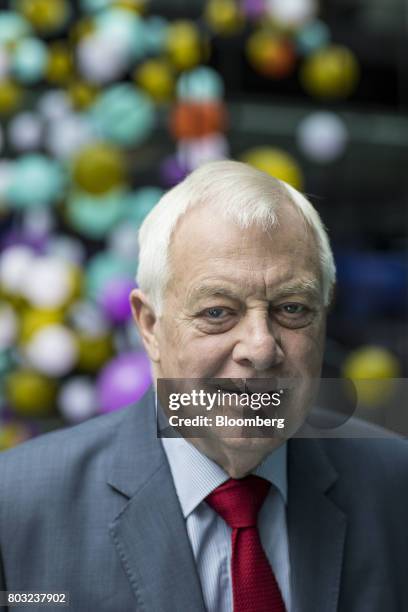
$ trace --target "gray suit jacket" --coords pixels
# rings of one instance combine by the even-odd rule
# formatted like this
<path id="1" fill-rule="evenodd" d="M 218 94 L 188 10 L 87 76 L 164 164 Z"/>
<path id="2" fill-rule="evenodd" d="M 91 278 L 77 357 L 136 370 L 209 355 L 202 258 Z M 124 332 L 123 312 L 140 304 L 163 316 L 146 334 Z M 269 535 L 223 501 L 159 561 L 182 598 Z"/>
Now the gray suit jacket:
<path id="1" fill-rule="evenodd" d="M 76 427 L 45 435 L 0 455 L 0 590 L 55 592 L 70 591 L 71 609 L 77 612 L 204 612 L 203 598 L 188 537 L 167 461 L 156 431 L 152 393 L 148 392 L 142 401 L 121 411 L 89 421 Z M 289 442 L 288 465 L 289 490 L 287 518 L 292 576 L 293 611 L 300 612 L 403 612 L 408 610 L 408 450 L 406 441 L 395 439 L 314 440 L 294 439 Z M 45 608 L 33 605 L 23 609 L 40 611 Z"/>

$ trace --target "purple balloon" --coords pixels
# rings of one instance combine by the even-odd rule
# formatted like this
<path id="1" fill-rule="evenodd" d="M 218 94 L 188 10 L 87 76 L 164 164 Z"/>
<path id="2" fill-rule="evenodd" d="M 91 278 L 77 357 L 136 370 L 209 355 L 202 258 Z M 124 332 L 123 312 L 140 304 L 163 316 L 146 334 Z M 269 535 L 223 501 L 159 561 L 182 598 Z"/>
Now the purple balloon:
<path id="1" fill-rule="evenodd" d="M 146 354 L 140 351 L 124 353 L 114 358 L 104 367 L 99 376 L 97 382 L 97 393 L 99 401 L 100 412 L 105 413 L 111 412 L 138 401 L 144 394 L 151 384 L 150 364 Z"/>
<path id="2" fill-rule="evenodd" d="M 176 157 L 170 156 L 164 160 L 161 165 L 160 170 L 161 177 L 163 182 L 166 187 L 173 187 L 184 179 L 187 175 L 189 171 L 184 165 L 180 163 Z"/>
<path id="3" fill-rule="evenodd" d="M 114 323 L 123 323 L 131 318 L 131 309 L 129 299 L 129 294 L 135 287 L 135 282 L 127 278 L 118 278 L 116 279 L 112 279 L 104 288 L 100 301 L 102 307 L 106 317 Z"/>
<path id="4" fill-rule="evenodd" d="M 241 0 L 241 7 L 243 11 L 248 17 L 256 19 L 262 17 L 264 14 L 266 9 L 265 4 L 265 0 Z"/>

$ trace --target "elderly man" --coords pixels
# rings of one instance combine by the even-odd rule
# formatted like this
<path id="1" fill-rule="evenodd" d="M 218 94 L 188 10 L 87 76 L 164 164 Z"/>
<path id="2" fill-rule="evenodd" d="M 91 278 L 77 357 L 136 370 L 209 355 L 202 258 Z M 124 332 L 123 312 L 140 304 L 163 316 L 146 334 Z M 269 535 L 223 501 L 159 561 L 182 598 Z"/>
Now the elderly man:
<path id="1" fill-rule="evenodd" d="M 130 295 L 134 316 L 150 359 L 155 386 L 139 404 L 64 431 L 46 435 L 0 456 L 0 590 L 34 593 L 69 593 L 71 608 L 76 611 L 213 612 L 401 612 L 408 609 L 406 518 L 408 514 L 408 449 L 405 441 L 397 439 L 290 439 L 311 409 L 322 362 L 326 316 L 335 278 L 335 268 L 327 236 L 316 211 L 302 195 L 289 186 L 243 164 L 226 161 L 204 165 L 166 195 L 146 219 L 140 232 L 139 288 Z M 156 417 L 170 410 L 155 398 L 161 379 L 207 380 L 298 381 L 287 403 L 276 410 L 288 420 L 284 435 L 228 435 L 226 428 L 207 427 L 205 435 L 160 437 Z"/>

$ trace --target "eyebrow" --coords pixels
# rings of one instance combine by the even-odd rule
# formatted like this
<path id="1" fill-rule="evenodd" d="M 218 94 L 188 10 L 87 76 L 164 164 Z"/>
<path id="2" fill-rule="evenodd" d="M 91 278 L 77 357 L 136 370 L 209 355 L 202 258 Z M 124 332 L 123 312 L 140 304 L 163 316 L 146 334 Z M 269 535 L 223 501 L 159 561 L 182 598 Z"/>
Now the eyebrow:
<path id="1" fill-rule="evenodd" d="M 277 299 L 299 293 L 307 294 L 316 299 L 321 298 L 321 292 L 319 287 L 319 283 L 315 280 L 303 280 L 292 283 L 289 283 L 278 288 L 273 299 Z M 238 297 L 234 291 L 224 286 L 218 285 L 203 285 L 193 289 L 189 296 L 189 300 L 193 302 L 210 297 L 225 297 L 233 299 L 237 299 Z"/>

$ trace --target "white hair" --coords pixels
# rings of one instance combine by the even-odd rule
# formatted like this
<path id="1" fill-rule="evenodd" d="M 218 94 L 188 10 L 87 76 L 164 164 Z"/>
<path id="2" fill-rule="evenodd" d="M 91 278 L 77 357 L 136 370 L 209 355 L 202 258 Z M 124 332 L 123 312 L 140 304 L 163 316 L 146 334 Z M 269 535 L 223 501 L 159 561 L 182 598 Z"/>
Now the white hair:
<path id="1" fill-rule="evenodd" d="M 244 229 L 254 224 L 260 225 L 263 229 L 268 230 L 277 224 L 277 211 L 287 196 L 301 214 L 306 223 L 314 232 L 317 240 L 322 271 L 323 297 L 325 305 L 329 304 L 336 274 L 335 265 L 327 233 L 318 213 L 305 196 L 286 183 L 241 162 L 225 160 L 207 163 L 201 166 L 163 196 L 145 219 L 139 230 L 139 258 L 136 279 L 138 285 L 147 297 L 157 316 L 162 314 L 163 296 L 170 277 L 169 250 L 172 236 L 178 221 L 189 209 L 200 204 L 215 208 L 218 215 L 236 223 L 240 227 Z"/>

